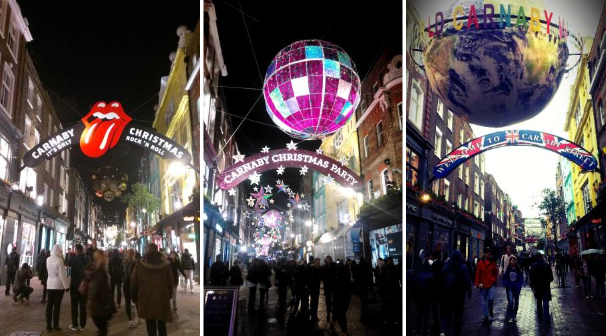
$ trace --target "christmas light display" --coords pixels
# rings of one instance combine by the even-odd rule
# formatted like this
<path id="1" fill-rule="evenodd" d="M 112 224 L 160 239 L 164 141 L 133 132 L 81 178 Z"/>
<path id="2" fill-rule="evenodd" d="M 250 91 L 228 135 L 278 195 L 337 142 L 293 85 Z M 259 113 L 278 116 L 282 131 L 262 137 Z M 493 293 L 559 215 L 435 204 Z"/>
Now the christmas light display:
<path id="1" fill-rule="evenodd" d="M 274 210 L 269 210 L 262 216 L 264 225 L 270 228 L 274 228 L 279 226 L 281 225 L 282 217 L 280 213 L 278 211 Z"/>

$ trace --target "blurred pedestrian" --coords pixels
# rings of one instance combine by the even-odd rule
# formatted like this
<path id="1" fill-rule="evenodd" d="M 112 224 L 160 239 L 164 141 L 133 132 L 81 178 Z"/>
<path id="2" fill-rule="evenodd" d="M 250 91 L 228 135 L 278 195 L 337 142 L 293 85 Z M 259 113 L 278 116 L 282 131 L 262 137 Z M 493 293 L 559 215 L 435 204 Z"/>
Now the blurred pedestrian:
<path id="1" fill-rule="evenodd" d="M 138 264 L 137 263 L 131 277 L 131 288 L 132 298 L 136 305 L 139 318 L 145 319 L 148 335 L 153 336 L 167 336 L 166 323 L 172 323 L 173 319 L 172 313 L 170 307 L 170 302 L 174 284 L 173 276 L 169 266 L 160 253 L 156 244 L 150 243 L 147 248 L 147 252 Z"/>
<path id="2" fill-rule="evenodd" d="M 324 287 L 325 303 L 327 315 L 327 322 L 330 322 L 330 314 L 332 310 L 332 306 L 334 285 L 336 277 L 336 265 L 334 264 L 331 256 L 326 256 L 325 263 L 323 267 L 322 276 L 322 280 Z"/>
<path id="3" fill-rule="evenodd" d="M 541 253 L 535 253 L 535 263 L 531 266 L 530 285 L 535 295 L 538 317 L 549 324 L 550 323 L 549 312 L 549 302 L 551 299 L 550 283 L 554 280 L 551 268 L 545 261 Z"/>
<path id="4" fill-rule="evenodd" d="M 108 268 L 110 279 L 110 286 L 112 294 L 112 299 L 116 298 L 116 289 L 117 291 L 117 300 L 115 301 L 117 304 L 117 308 L 120 308 L 121 304 L 122 290 L 122 284 L 124 276 L 124 268 L 122 259 L 120 254 L 118 250 L 114 250 L 110 252 L 110 258 L 108 264 Z"/>
<path id="5" fill-rule="evenodd" d="M 275 272 L 276 285 L 278 288 L 278 302 L 281 308 L 285 306 L 286 302 L 287 290 L 290 285 L 292 276 L 289 271 L 288 266 L 286 259 L 280 260 L 280 262 Z"/>
<path id="6" fill-rule="evenodd" d="M 591 271 L 592 271 L 589 259 L 586 255 L 585 257 L 584 255 L 581 268 L 582 270 L 582 278 L 584 287 L 585 297 L 586 299 L 592 297 L 591 292 Z"/>
<path id="7" fill-rule="evenodd" d="M 452 252 L 451 257 L 444 267 L 441 279 L 441 286 L 445 294 L 441 301 L 442 310 L 441 323 L 441 336 L 445 335 L 450 328 L 451 321 L 453 321 L 454 327 L 454 335 L 459 336 L 461 333 L 465 299 L 465 294 L 471 299 L 471 282 L 467 268 L 462 259 L 461 253 L 457 250 Z M 495 281 L 497 275 L 496 262 L 493 266 L 485 265 L 481 267 L 487 267 L 494 268 L 493 274 Z M 478 273 L 482 264 L 486 259 L 486 253 L 485 258 L 478 263 Z"/>
<path id="8" fill-rule="evenodd" d="M 238 287 L 238 292 L 240 288 L 240 287 L 243 283 L 243 280 L 241 268 L 239 266 L 236 261 L 232 267 L 229 272 L 229 278 L 231 286 L 234 286 Z"/>
<path id="9" fill-rule="evenodd" d="M 103 251 L 98 250 L 93 253 L 93 261 L 87 267 L 85 271 L 87 307 L 90 315 L 98 331 L 98 336 L 104 336 L 108 335 L 108 322 L 116 312 L 116 307 L 113 300 L 113 295 L 109 285 L 109 276 L 106 270 L 108 263 L 107 257 Z"/>
<path id="10" fill-rule="evenodd" d="M 215 261 L 211 267 L 210 274 L 210 286 L 224 286 L 225 284 L 226 274 L 225 269 L 226 265 L 222 261 L 222 254 L 217 254 Z"/>
<path id="11" fill-rule="evenodd" d="M 361 306 L 360 321 L 366 321 L 368 317 L 368 291 L 373 282 L 373 277 L 372 268 L 368 262 L 366 262 L 365 258 L 361 256 L 355 270 L 354 275 L 354 282 L 361 302 Z"/>
<path id="12" fill-rule="evenodd" d="M 509 266 L 509 259 L 513 256 L 512 252 L 513 252 L 512 246 L 508 245 L 506 247 L 506 254 L 502 255 L 501 258 L 499 268 L 499 275 L 502 280 L 504 278 L 503 277 L 507 267 Z"/>
<path id="13" fill-rule="evenodd" d="M 296 267 L 293 274 L 293 278 L 295 291 L 295 302 L 293 314 L 304 320 L 308 319 L 309 309 L 309 295 L 310 275 L 306 265 L 303 259 L 298 259 Z"/>
<path id="14" fill-rule="evenodd" d="M 424 260 L 420 270 L 414 275 L 412 283 L 412 293 L 414 304 L 415 302 L 417 316 L 416 323 L 416 334 L 420 336 L 425 336 L 429 325 L 429 316 L 431 304 L 431 292 L 437 289 L 432 287 L 434 275 L 431 271 L 431 266 L 428 260 Z"/>
<path id="15" fill-rule="evenodd" d="M 350 302 L 351 293 L 352 289 L 351 276 L 349 268 L 347 265 L 340 264 L 337 268 L 334 286 L 334 316 L 344 334 L 349 335 L 346 315 Z"/>
<path id="16" fill-rule="evenodd" d="M 506 320 L 510 323 L 516 322 L 518 320 L 516 319 L 519 303 L 519 297 L 524 281 L 523 273 L 520 267 L 517 262 L 517 258 L 514 256 L 509 257 L 509 265 L 506 270 L 503 279 L 503 283 L 506 290 L 508 305 L 507 309 Z"/>
<path id="17" fill-rule="evenodd" d="M 86 303 L 87 297 L 80 293 L 79 290 L 81 283 L 85 277 L 85 270 L 91 261 L 88 255 L 84 254 L 84 247 L 80 244 L 76 244 L 75 251 L 76 249 L 76 254 L 69 259 L 68 265 L 70 268 L 70 300 L 72 324 L 68 327 L 73 331 L 81 331 L 85 329 L 86 323 L 86 309 L 87 311 Z"/>
<path id="18" fill-rule="evenodd" d="M 40 255 L 39 253 L 38 263 L 37 267 L 38 277 L 43 287 L 42 299 L 39 303 L 45 303 L 47 294 L 47 287 L 48 271 L 46 267 L 46 261 L 50 254 L 50 250 L 41 250 Z"/>
<path id="19" fill-rule="evenodd" d="M 497 275 L 498 272 L 496 262 L 492 260 L 491 250 L 487 249 L 482 260 L 478 264 L 475 280 L 476 287 L 480 288 L 481 300 L 484 317 L 483 321 L 486 322 L 494 318 L 494 313 L 493 309 L 494 303 L 494 296 L 493 287 L 496 283 Z"/>
<path id="20" fill-rule="evenodd" d="M 177 291 L 179 280 L 179 273 L 183 274 L 183 270 L 182 267 L 181 262 L 178 255 L 176 251 L 171 251 L 168 259 L 167 260 L 169 264 L 172 276 L 173 276 L 173 287 L 172 296 L 171 300 L 173 309 L 175 312 L 177 309 Z"/>
<path id="21" fill-rule="evenodd" d="M 268 263 L 265 259 L 261 258 L 257 260 L 259 264 L 260 269 L 259 276 L 259 285 L 258 283 L 259 290 L 259 294 L 260 299 L 259 310 L 265 310 L 265 304 L 268 300 L 269 290 L 272 286 L 270 279 L 272 272 L 270 267 Z"/>
<path id="22" fill-rule="evenodd" d="M 10 295 L 11 287 L 14 281 L 16 273 L 19 269 L 20 256 L 17 252 L 16 247 L 13 247 L 11 253 L 7 257 L 5 261 L 5 266 L 7 274 L 6 285 L 5 295 L 8 296 Z"/>
<path id="23" fill-rule="evenodd" d="M 131 287 L 131 281 L 132 273 L 137 262 L 135 258 L 136 252 L 132 249 L 126 251 L 124 262 L 124 278 L 123 287 L 125 303 L 125 309 L 129 322 L 128 328 L 134 328 L 136 325 L 133 320 L 131 302 L 132 302 Z"/>
<path id="24" fill-rule="evenodd" d="M 561 287 L 566 287 L 566 276 L 567 278 L 566 271 L 564 262 L 564 258 L 560 255 L 556 260 L 556 274 L 558 277 L 558 286 Z"/>
<path id="25" fill-rule="evenodd" d="M 312 321 L 318 321 L 318 317 L 317 315 L 319 302 L 320 290 L 320 284 L 322 277 L 322 273 L 321 262 L 320 258 L 315 258 L 313 263 L 310 268 L 310 283 L 309 287 L 310 301 L 310 313 Z"/>
<path id="26" fill-rule="evenodd" d="M 432 289 L 429 293 L 430 306 L 433 323 L 433 332 L 436 333 L 440 330 L 440 310 L 441 302 L 446 295 L 444 291 L 444 286 L 442 286 L 442 272 L 444 268 L 444 264 L 441 259 L 441 252 L 438 250 L 434 250 L 428 261 L 433 278 L 430 281 L 430 288 Z"/>
<path id="27" fill-rule="evenodd" d="M 596 283 L 596 296 L 600 298 L 605 298 L 604 288 L 604 284 L 606 272 L 606 265 L 603 256 L 597 255 L 592 268 L 593 273 Z"/>
<path id="28" fill-rule="evenodd" d="M 580 283 L 583 276 L 582 260 L 578 257 L 575 257 L 573 261 L 573 272 L 575 280 L 575 287 L 578 288 L 580 287 Z"/>
<path id="29" fill-rule="evenodd" d="M 60 245 L 56 244 L 53 248 L 50 256 L 47 260 L 48 279 L 47 280 L 47 293 L 48 299 L 46 309 L 46 327 L 47 331 L 59 331 L 63 330 L 59 326 L 59 322 L 61 305 L 64 294 L 69 290 L 69 281 L 63 257 L 63 252 Z"/>
<path id="30" fill-rule="evenodd" d="M 183 289 L 186 290 L 189 282 L 191 293 L 194 293 L 193 274 L 195 267 L 195 262 L 192 255 L 190 254 L 188 249 L 185 249 L 181 257 L 182 267 L 184 272 L 185 278 L 183 285 Z"/>
<path id="31" fill-rule="evenodd" d="M 33 288 L 27 285 L 27 281 L 33 277 L 32 271 L 27 263 L 23 263 L 21 268 L 16 274 L 13 289 L 14 294 L 13 299 L 15 302 L 19 301 L 23 302 L 25 298 L 25 300 L 29 300 L 29 295 L 33 292 Z"/>

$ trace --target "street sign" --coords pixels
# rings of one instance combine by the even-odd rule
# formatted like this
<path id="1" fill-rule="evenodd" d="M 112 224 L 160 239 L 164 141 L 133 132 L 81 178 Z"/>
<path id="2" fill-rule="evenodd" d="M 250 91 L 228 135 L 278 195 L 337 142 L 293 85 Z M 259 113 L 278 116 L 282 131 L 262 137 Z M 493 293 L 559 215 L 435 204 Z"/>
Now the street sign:
<path id="1" fill-rule="evenodd" d="M 237 310 L 238 294 L 238 287 L 204 287 L 204 334 L 211 335 L 223 335 L 230 336 L 234 335 L 234 327 Z"/>

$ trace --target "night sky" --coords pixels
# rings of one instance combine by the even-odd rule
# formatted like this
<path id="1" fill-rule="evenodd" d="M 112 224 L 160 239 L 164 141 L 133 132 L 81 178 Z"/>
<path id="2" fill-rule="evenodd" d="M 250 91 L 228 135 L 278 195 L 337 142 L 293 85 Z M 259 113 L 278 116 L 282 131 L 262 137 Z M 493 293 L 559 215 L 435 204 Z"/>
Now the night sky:
<path id="1" fill-rule="evenodd" d="M 23 15 L 28 21 L 33 40 L 26 45 L 37 70 L 51 98 L 63 124 L 76 122 L 89 112 L 91 105 L 99 101 L 110 102 L 116 100 L 122 103 L 126 113 L 145 126 L 151 127 L 155 112 L 153 108 L 157 103 L 161 77 L 169 75 L 170 67 L 169 54 L 177 49 L 178 39 L 176 31 L 180 25 L 185 25 L 193 32 L 200 17 L 200 3 L 196 1 L 131 1 L 101 0 L 73 1 L 30 1 L 18 1 Z M 138 172 L 142 150 L 137 147 L 126 145 L 117 145 L 101 158 L 93 160 L 84 157 L 76 146 L 72 152 L 72 166 L 77 168 L 86 182 L 90 182 L 92 171 L 99 167 L 108 166 L 119 167 L 129 175 L 129 182 L 138 180 Z M 124 208 L 120 201 L 115 200 L 111 203 L 118 208 Z"/>
<path id="2" fill-rule="evenodd" d="M 263 79 L 267 69 L 272 60 L 281 49 L 294 42 L 305 39 L 322 39 L 333 43 L 343 48 L 355 62 L 361 80 L 365 77 L 383 47 L 389 44 L 402 42 L 402 3 L 398 1 L 375 1 L 368 3 L 349 1 L 262 1 L 214 0 L 216 11 L 219 36 L 228 76 L 221 78 L 228 112 L 239 117 L 231 117 L 234 128 L 238 126 L 245 115 L 253 106 L 258 97 L 262 94 Z M 265 110 L 264 98 L 261 98 L 235 136 L 242 154 L 249 156 L 257 153 L 266 145 L 272 149 L 284 148 L 291 138 L 276 127 Z M 271 182 L 273 186 L 278 178 L 285 179 L 297 193 L 300 176 L 298 169 L 287 169 L 284 176 L 277 176 L 274 171 L 264 173 L 261 182 L 265 185 Z M 302 142 L 297 148 L 315 151 L 321 144 L 320 140 Z M 245 26 L 242 12 L 244 12 L 247 28 Z M 244 89 L 228 87 L 240 87 Z"/>

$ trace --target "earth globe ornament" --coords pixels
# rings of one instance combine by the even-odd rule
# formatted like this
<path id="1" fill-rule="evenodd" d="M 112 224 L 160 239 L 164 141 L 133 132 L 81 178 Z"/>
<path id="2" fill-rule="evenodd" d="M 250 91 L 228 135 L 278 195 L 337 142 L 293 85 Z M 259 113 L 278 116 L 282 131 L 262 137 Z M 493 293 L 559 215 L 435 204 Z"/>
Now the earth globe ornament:
<path id="1" fill-rule="evenodd" d="M 269 67 L 264 81 L 263 92 L 266 103 L 266 108 L 273 122 L 281 129 L 291 137 L 304 140 L 322 139 L 334 133 L 346 124 L 353 114 L 360 100 L 360 79 L 354 64 L 348 54 L 341 48 L 329 42 L 318 40 L 303 40 L 295 42 L 284 48 L 276 55 Z"/>
<path id="2" fill-rule="evenodd" d="M 427 17 L 428 21 L 420 31 L 422 35 L 424 69 L 430 86 L 446 109 L 470 123 L 488 127 L 502 127 L 525 121 L 539 114 L 553 98 L 567 69 L 566 65 L 570 52 L 566 37 L 572 37 L 580 45 L 579 39 L 569 34 L 566 18 L 558 17 L 563 13 L 553 13 L 540 2 L 514 1 L 499 3 L 487 1 L 457 1 L 450 7 Z"/>

